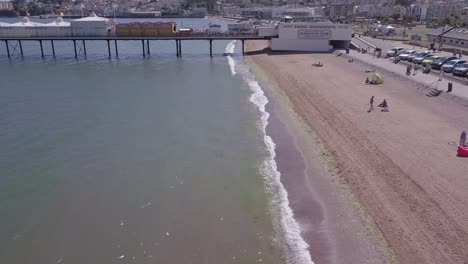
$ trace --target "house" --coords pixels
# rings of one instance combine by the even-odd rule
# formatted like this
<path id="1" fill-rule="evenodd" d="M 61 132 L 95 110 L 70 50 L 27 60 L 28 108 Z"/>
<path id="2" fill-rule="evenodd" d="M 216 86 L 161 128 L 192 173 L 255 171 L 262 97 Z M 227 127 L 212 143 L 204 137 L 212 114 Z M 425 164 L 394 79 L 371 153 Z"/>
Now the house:
<path id="1" fill-rule="evenodd" d="M 429 43 L 435 43 L 444 44 L 457 47 L 468 48 L 468 28 L 455 28 L 446 26 L 444 27 L 440 27 L 433 30 L 427 33 Z"/>
<path id="2" fill-rule="evenodd" d="M 12 0 L 0 0 L 0 10 L 13 10 L 13 7 Z"/>

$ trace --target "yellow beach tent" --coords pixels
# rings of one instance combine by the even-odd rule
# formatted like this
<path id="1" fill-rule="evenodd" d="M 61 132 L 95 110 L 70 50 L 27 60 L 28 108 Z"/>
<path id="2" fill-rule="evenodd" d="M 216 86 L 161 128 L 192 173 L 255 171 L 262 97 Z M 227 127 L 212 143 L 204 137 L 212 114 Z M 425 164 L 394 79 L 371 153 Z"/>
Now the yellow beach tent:
<path id="1" fill-rule="evenodd" d="M 383 82 L 383 78 L 377 73 L 373 73 L 371 80 L 371 83 L 376 84 L 382 84 Z"/>

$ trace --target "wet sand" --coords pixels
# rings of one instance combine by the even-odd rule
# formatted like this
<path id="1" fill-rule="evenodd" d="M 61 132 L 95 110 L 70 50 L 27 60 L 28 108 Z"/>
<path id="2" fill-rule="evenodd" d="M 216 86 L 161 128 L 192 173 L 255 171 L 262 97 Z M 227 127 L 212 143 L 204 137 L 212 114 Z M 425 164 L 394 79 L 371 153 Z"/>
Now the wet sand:
<path id="1" fill-rule="evenodd" d="M 468 160 L 456 157 L 456 149 L 446 143 L 456 141 L 462 128 L 468 124 L 467 108 L 464 101 L 447 96 L 431 98 L 419 94 L 414 83 L 383 72 L 384 85 L 370 86 L 364 84 L 366 66 L 356 63 L 348 63 L 347 59 L 330 54 L 293 54 L 271 55 L 261 52 L 253 52 L 246 58 L 265 88 L 271 102 L 269 111 L 273 112 L 268 130 L 277 144 L 278 165 L 296 218 L 301 225 L 303 236 L 309 244 L 312 258 L 316 263 L 381 263 L 398 261 L 402 263 L 466 263 L 468 259 Z M 376 96 L 375 105 L 385 98 L 389 103 L 391 112 L 382 114 L 379 108 L 367 114 L 369 97 Z M 262 41 L 248 42 L 248 51 L 261 51 L 267 44 Z M 322 61 L 326 66 L 319 68 L 312 67 L 313 62 Z"/>

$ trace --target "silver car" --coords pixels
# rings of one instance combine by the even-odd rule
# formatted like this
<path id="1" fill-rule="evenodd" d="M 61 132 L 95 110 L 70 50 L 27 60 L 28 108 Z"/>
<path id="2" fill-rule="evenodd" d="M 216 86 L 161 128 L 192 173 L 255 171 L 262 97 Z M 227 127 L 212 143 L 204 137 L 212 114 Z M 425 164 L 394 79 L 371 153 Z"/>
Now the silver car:
<path id="1" fill-rule="evenodd" d="M 387 56 L 390 57 L 397 56 L 403 52 L 405 50 L 401 47 L 398 47 L 394 48 L 390 49 L 392 50 L 387 51 Z"/>
<path id="2" fill-rule="evenodd" d="M 398 56 L 399 59 L 402 60 L 407 60 L 409 56 L 414 54 L 417 52 L 414 50 L 407 50 L 405 51 L 399 55 Z"/>
<path id="3" fill-rule="evenodd" d="M 443 65 L 441 70 L 445 71 L 444 72 L 450 73 L 454 70 L 453 69 L 462 64 L 466 62 L 467 61 L 461 60 L 452 60 L 450 61 L 449 61 Z"/>
<path id="4" fill-rule="evenodd" d="M 425 53 L 421 55 L 416 57 L 413 59 L 413 63 L 421 64 L 424 59 L 432 55 L 429 53 Z"/>

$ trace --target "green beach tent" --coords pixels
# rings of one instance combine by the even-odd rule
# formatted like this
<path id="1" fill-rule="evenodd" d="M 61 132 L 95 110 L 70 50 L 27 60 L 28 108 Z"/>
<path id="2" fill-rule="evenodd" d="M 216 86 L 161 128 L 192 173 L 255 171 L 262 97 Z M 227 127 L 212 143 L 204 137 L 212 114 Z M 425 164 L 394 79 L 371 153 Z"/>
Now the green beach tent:
<path id="1" fill-rule="evenodd" d="M 373 73 L 371 81 L 374 84 L 382 84 L 383 82 L 383 78 L 377 73 Z"/>

